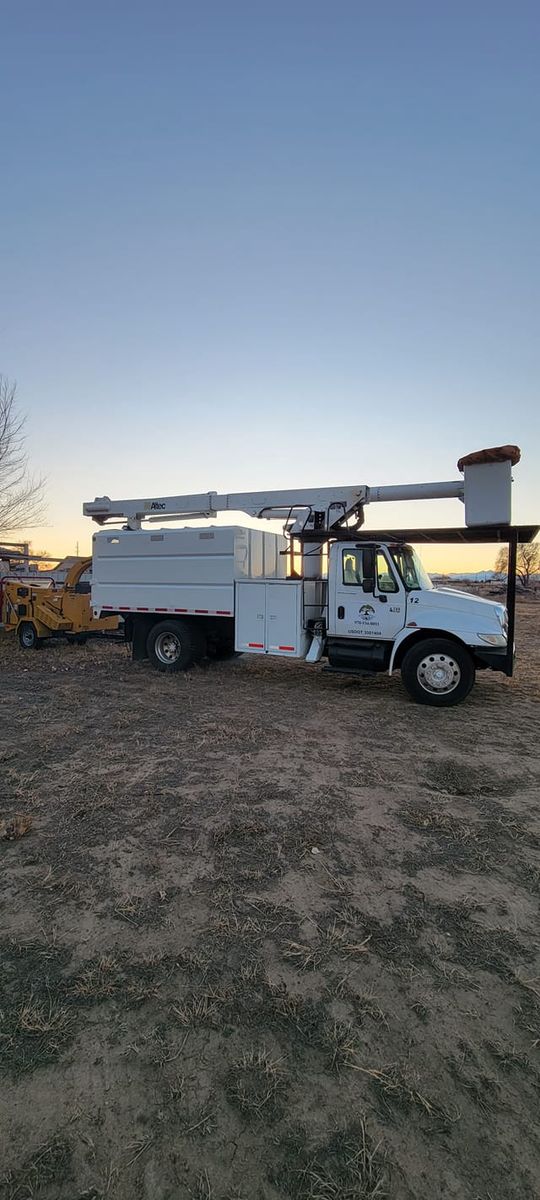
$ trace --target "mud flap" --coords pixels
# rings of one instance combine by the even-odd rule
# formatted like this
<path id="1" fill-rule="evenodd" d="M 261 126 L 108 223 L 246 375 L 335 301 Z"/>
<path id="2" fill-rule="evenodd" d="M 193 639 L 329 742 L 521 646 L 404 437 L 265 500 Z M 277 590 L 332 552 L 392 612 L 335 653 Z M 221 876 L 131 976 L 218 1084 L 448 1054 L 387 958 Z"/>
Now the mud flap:
<path id="1" fill-rule="evenodd" d="M 139 661 L 148 658 L 146 644 L 151 623 L 143 619 L 134 619 L 131 630 L 126 633 L 127 640 L 131 641 L 132 649 L 132 661 Z"/>

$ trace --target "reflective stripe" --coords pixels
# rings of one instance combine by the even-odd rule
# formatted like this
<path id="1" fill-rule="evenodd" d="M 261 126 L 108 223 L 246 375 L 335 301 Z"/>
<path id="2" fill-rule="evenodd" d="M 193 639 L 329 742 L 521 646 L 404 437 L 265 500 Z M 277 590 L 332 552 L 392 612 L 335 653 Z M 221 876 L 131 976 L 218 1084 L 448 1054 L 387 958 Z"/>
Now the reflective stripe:
<path id="1" fill-rule="evenodd" d="M 127 611 L 139 612 L 174 613 L 183 613 L 193 615 L 225 615 L 231 617 L 234 615 L 230 610 L 215 610 L 199 609 L 191 610 L 186 608 L 160 607 L 152 608 L 148 606 L 132 606 L 108 605 L 102 604 L 100 610 L 105 610 L 122 612 Z"/>

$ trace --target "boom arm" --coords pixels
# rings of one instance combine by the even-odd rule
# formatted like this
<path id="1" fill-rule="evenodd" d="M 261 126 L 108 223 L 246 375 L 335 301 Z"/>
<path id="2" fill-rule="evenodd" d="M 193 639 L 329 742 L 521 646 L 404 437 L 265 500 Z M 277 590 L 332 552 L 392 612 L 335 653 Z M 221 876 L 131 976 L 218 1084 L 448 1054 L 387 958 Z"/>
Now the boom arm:
<path id="1" fill-rule="evenodd" d="M 464 472 L 464 479 L 450 481 L 377 486 L 357 485 L 320 488 L 302 488 L 263 492 L 248 492 L 221 494 L 217 492 L 113 501 L 107 496 L 83 504 L 83 513 L 101 525 L 111 520 L 126 519 L 128 529 L 140 529 L 142 521 L 182 518 L 212 517 L 223 511 L 242 512 L 252 517 L 283 518 L 290 533 L 295 537 L 312 530 L 329 534 L 356 519 L 356 527 L 362 526 L 364 505 L 375 502 L 428 499 L 457 498 L 465 502 L 466 525 L 493 524 L 508 524 L 510 519 L 511 465 L 519 460 L 520 453 L 518 447 L 506 446 L 477 452 L 460 460 L 457 467 Z"/>
<path id="2" fill-rule="evenodd" d="M 314 526 L 315 514 L 323 514 L 325 519 L 321 528 L 335 529 L 355 515 L 361 525 L 363 506 L 369 502 L 387 500 L 457 497 L 463 499 L 464 489 L 463 480 L 454 482 L 395 486 L 370 487 L 357 485 L 314 489 L 306 488 L 263 492 L 219 494 L 215 492 L 144 499 L 112 500 L 106 496 L 84 503 L 83 512 L 101 526 L 110 520 L 126 518 L 128 528 L 139 529 L 142 521 L 181 518 L 212 517 L 223 511 L 240 512 L 259 518 L 283 518 L 292 523 L 293 534 Z"/>
<path id="3" fill-rule="evenodd" d="M 110 519 L 126 517 L 129 528 L 139 528 L 141 521 L 173 517 L 178 518 L 212 517 L 223 511 L 242 512 L 253 517 L 287 517 L 298 513 L 323 512 L 328 513 L 331 524 L 353 513 L 365 502 L 366 487 L 329 487 L 331 488 L 285 490 L 262 492 L 219 494 L 215 492 L 187 495 L 113 501 L 105 497 L 83 504 L 83 514 L 90 516 L 99 524 L 103 524 Z"/>

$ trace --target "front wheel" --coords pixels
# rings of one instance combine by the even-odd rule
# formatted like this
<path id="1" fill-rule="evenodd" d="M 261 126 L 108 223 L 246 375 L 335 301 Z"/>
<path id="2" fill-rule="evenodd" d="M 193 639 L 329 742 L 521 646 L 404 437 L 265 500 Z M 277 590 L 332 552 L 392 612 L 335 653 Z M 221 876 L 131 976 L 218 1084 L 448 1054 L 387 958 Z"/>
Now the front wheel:
<path id="1" fill-rule="evenodd" d="M 20 624 L 18 631 L 18 638 L 21 649 L 38 649 L 40 646 L 40 640 L 37 635 L 35 627 L 31 622 L 24 622 Z"/>
<path id="2" fill-rule="evenodd" d="M 475 667 L 467 648 L 459 643 L 444 639 L 433 638 L 414 644 L 405 655 L 401 668 L 401 674 L 404 685 L 411 696 L 416 702 L 438 707 L 452 706 L 461 703 L 472 689 L 475 679 Z"/>

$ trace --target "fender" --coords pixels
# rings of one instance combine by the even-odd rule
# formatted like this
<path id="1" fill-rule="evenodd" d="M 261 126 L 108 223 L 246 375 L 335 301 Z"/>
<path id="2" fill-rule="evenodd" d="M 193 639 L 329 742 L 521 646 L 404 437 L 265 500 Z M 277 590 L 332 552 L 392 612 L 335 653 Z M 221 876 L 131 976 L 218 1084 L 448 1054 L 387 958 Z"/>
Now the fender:
<path id="1" fill-rule="evenodd" d="M 415 638 L 420 633 L 428 636 L 445 637 L 458 642 L 469 649 L 471 649 L 470 644 L 465 641 L 462 636 L 450 630 L 438 627 L 426 626 L 405 626 L 397 636 L 394 642 L 387 674 L 391 675 L 394 669 L 394 664 L 397 651 L 407 640 Z"/>
<path id="2" fill-rule="evenodd" d="M 388 674 L 391 675 L 394 669 L 394 662 L 397 650 L 402 645 L 404 641 L 418 633 L 418 627 L 412 628 L 405 626 L 398 634 L 394 642 L 388 669 Z"/>

